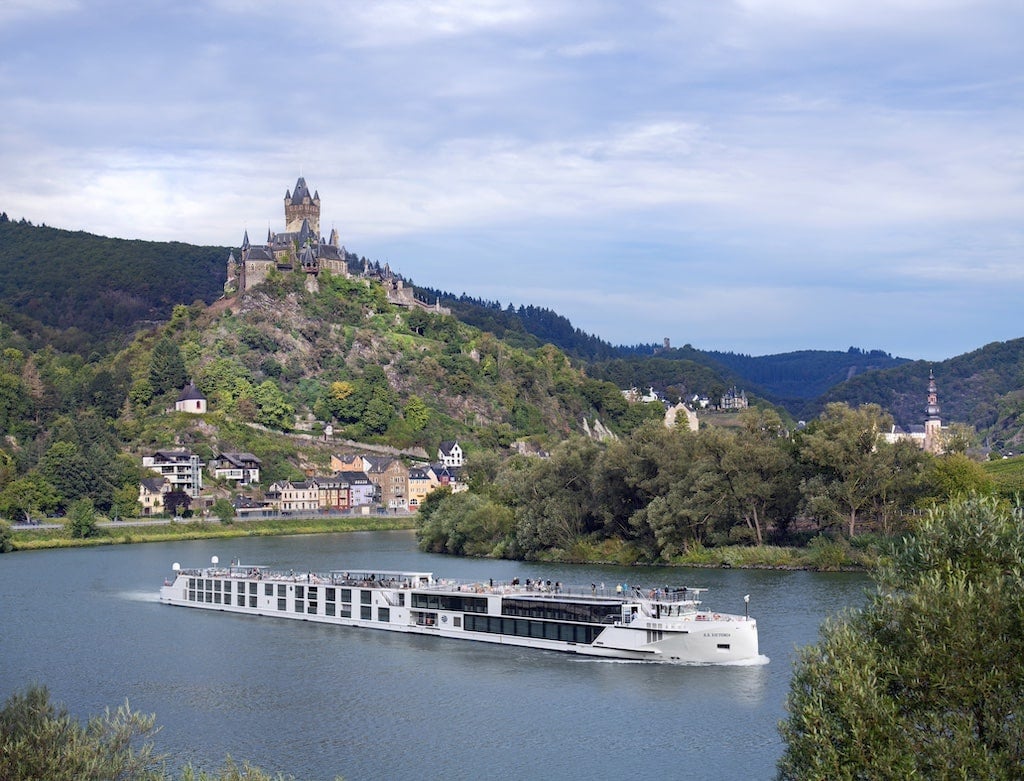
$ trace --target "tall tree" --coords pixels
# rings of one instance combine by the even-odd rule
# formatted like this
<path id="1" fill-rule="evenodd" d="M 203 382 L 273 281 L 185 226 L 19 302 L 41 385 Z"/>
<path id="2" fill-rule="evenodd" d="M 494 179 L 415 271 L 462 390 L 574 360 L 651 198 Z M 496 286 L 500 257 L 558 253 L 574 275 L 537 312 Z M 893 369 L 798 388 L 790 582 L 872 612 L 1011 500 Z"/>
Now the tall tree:
<path id="1" fill-rule="evenodd" d="M 155 342 L 151 355 L 149 375 L 150 384 L 157 395 L 173 390 L 183 388 L 187 378 L 184 362 L 178 345 L 166 335 Z"/>
<path id="2" fill-rule="evenodd" d="M 890 477 L 877 453 L 881 446 L 880 435 L 891 428 L 893 419 L 876 404 L 868 404 L 852 409 L 844 403 L 829 403 L 821 416 L 810 425 L 800 438 L 799 457 L 814 472 L 801 487 L 806 506 L 811 514 L 828 524 L 837 521 L 845 521 L 847 534 L 854 537 L 860 512 L 870 506 L 881 482 Z"/>
<path id="3" fill-rule="evenodd" d="M 932 511 L 875 576 L 878 588 L 863 611 L 826 623 L 818 644 L 802 651 L 790 687 L 787 719 L 779 727 L 787 746 L 779 764 L 779 779 L 1019 779 L 1024 765 L 1024 526 L 1020 522 L 1021 506 L 1012 511 L 990 498 L 970 497 Z"/>

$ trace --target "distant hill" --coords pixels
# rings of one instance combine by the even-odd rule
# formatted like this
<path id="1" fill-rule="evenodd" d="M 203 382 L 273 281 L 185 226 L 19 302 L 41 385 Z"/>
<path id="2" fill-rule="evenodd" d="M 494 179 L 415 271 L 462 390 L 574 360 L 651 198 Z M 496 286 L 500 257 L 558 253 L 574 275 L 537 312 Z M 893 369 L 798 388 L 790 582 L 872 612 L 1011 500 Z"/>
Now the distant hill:
<path id="1" fill-rule="evenodd" d="M 657 344 L 617 346 L 579 329 L 559 313 L 531 305 L 507 305 L 417 285 L 417 296 L 431 302 L 439 298 L 458 321 L 500 338 L 506 345 L 533 352 L 545 344 L 555 345 L 593 378 L 620 387 L 655 388 L 673 398 L 698 393 L 714 398 L 734 384 L 753 398 L 776 404 L 797 419 L 812 420 L 828 401 L 875 402 L 891 412 L 901 426 L 921 423 L 928 369 L 937 371 L 943 420 L 957 420 L 974 426 L 997 442 L 1015 442 L 1014 416 L 1024 414 L 1018 403 L 1024 371 L 1020 366 L 1020 341 L 998 343 L 934 365 L 892 356 L 879 350 L 803 351 L 764 356 L 700 350 L 690 345 L 669 349 Z M 83 356 L 104 355 L 125 345 L 138 329 L 169 320 L 174 305 L 216 301 L 222 294 L 229 248 L 111 238 L 12 221 L 0 213 L 0 320 L 34 350 L 47 345 Z M 379 265 L 352 254 L 349 266 L 355 271 Z"/>
<path id="2" fill-rule="evenodd" d="M 54 343 L 65 349 L 83 354 L 102 349 L 108 340 L 128 334 L 148 321 L 166 320 L 175 304 L 190 304 L 197 300 L 210 304 L 222 294 L 229 248 L 109 238 L 82 232 L 74 232 L 8 220 L 5 213 L 0 218 L 0 318 L 35 345 Z"/>
<path id="3" fill-rule="evenodd" d="M 972 352 L 937 363 L 918 361 L 857 376 L 830 389 L 804 411 L 811 418 L 829 401 L 840 401 L 855 405 L 875 402 L 892 413 L 898 424 L 905 425 L 923 422 L 929 372 L 933 371 L 936 379 L 942 420 L 947 423 L 953 421 L 972 425 L 997 450 L 1008 448 L 1019 452 L 1024 441 L 1024 339 L 992 343 Z"/>

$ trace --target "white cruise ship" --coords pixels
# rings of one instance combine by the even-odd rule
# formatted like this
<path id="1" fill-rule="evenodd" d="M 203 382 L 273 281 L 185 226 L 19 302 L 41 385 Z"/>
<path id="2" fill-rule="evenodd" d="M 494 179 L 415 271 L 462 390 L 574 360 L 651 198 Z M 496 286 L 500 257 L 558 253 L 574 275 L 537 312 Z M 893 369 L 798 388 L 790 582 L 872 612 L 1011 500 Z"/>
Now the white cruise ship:
<path id="1" fill-rule="evenodd" d="M 173 574 L 160 589 L 160 601 L 171 605 L 437 636 L 443 638 L 482 641 L 616 659 L 677 663 L 717 664 L 755 662 L 759 657 L 757 622 L 748 616 L 714 612 L 703 608 L 700 596 L 707 589 L 602 586 L 570 587 L 548 581 L 462 582 L 434 578 L 432 573 L 377 570 L 333 570 L 327 573 L 274 571 L 270 567 L 235 563 L 223 568 L 215 556 L 210 567 L 186 570 L 174 563 Z"/>

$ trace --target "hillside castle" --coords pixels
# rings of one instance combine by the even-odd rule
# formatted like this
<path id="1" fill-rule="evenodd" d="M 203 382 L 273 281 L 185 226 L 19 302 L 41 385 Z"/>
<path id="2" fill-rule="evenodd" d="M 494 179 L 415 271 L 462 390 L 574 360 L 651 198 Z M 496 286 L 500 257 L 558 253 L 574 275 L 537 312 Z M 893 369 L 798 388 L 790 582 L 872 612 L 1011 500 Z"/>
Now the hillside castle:
<path id="1" fill-rule="evenodd" d="M 299 176 L 293 191 L 286 190 L 284 198 L 285 230 L 278 234 L 268 228 L 266 244 L 260 245 L 252 244 L 245 229 L 238 260 L 231 252 L 227 262 L 226 294 L 241 293 L 265 281 L 272 270 L 287 272 L 300 270 L 307 275 L 307 286 L 315 288 L 317 275 L 322 271 L 350 278 L 349 261 L 357 259 L 340 245 L 338 231 L 332 227 L 329 238 L 324 238 L 320 232 L 321 202 L 318 190 L 311 194 L 304 178 Z M 388 268 L 373 267 L 364 259 L 362 274 L 364 278 L 375 279 L 384 285 L 389 303 L 408 308 L 418 308 L 442 314 L 450 314 L 450 309 L 443 307 L 437 302 L 432 306 L 415 298 L 413 289 L 406 286 L 402 278 Z"/>

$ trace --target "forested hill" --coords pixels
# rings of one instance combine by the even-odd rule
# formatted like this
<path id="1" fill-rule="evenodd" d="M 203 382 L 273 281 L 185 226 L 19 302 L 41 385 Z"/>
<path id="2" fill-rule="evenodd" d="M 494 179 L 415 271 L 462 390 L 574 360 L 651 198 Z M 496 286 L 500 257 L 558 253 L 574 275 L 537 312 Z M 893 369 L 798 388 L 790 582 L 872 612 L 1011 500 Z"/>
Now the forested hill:
<path id="1" fill-rule="evenodd" d="M 118 239 L 12 221 L 3 213 L 0 222 L 0 318 L 38 348 L 48 344 L 85 355 L 95 351 L 105 352 L 105 346 L 113 337 L 124 338 L 147 321 L 168 319 L 173 305 L 201 300 L 209 304 L 222 294 L 229 248 L 198 246 L 181 243 Z"/>
<path id="2" fill-rule="evenodd" d="M 521 305 L 516 307 L 510 302 L 505 308 L 500 301 L 489 301 L 464 294 L 457 296 L 449 292 L 417 286 L 418 295 L 428 301 L 440 300 L 461 321 L 523 347 L 533 347 L 550 343 L 577 359 L 588 361 L 607 359 L 617 355 L 623 350 L 599 338 L 573 326 L 571 321 L 551 310 L 531 305 Z"/>

